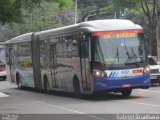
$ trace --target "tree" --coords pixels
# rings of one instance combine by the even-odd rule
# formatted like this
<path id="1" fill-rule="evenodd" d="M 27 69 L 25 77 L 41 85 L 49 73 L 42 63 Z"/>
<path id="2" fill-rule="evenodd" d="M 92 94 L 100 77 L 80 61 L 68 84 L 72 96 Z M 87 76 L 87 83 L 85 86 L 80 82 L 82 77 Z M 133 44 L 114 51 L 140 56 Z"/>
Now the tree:
<path id="1" fill-rule="evenodd" d="M 23 17 L 22 15 L 22 20 L 18 22 L 7 22 L 3 25 L 2 26 L 0 22 L 0 39 L 1 41 L 5 41 L 19 35 L 30 32 L 40 31 L 48 29 L 51 29 L 67 25 L 75 23 L 74 22 L 74 10 L 73 5 L 75 4 L 71 1 L 73 0 L 67 0 L 69 1 L 65 5 L 61 5 L 64 7 L 60 7 L 60 5 L 59 1 L 55 2 L 52 2 L 56 0 L 47 0 L 50 2 L 46 2 L 45 0 L 39 3 L 29 4 L 28 2 L 28 5 L 23 3 L 21 10 Z M 22 1 L 25 2 L 25 0 Z"/>
<path id="2" fill-rule="evenodd" d="M 147 0 L 149 1 L 144 0 L 140 2 L 141 4 L 142 9 L 147 18 L 148 22 L 148 26 L 149 30 L 148 28 L 149 31 L 147 37 L 148 35 L 148 42 L 149 52 L 151 55 L 155 54 L 153 55 L 157 54 L 155 53 L 157 49 L 154 48 L 157 48 L 156 44 L 153 43 L 157 43 L 156 38 L 156 23 L 157 25 L 156 20 L 155 10 L 156 6 L 155 8 L 156 5 L 155 2 L 156 4 L 155 0 Z"/>
<path id="3" fill-rule="evenodd" d="M 32 10 L 34 6 L 38 6 L 42 5 L 40 3 L 45 1 L 48 2 L 55 2 L 59 3 L 59 6 L 61 9 L 66 6 L 70 4 L 71 2 L 71 0 L 66 0 L 68 1 L 64 0 L 0 0 L 0 20 L 2 24 L 14 22 L 20 22 L 22 21 L 24 16 L 23 15 L 23 11 L 21 10 L 26 9 Z"/>
<path id="4" fill-rule="evenodd" d="M 112 0 L 78 0 L 78 6 L 80 13 L 80 18 L 81 18 L 80 22 L 85 21 L 85 20 L 87 17 L 87 16 L 95 14 L 98 14 L 98 12 L 102 12 L 100 10 L 105 7 L 109 5 L 107 4 Z"/>
<path id="5" fill-rule="evenodd" d="M 0 0 L 0 22 L 1 20 L 2 24 L 9 23 L 13 21 L 16 22 L 20 22 L 22 20 L 21 5 L 22 4 L 18 4 L 16 1 L 12 0 Z"/>

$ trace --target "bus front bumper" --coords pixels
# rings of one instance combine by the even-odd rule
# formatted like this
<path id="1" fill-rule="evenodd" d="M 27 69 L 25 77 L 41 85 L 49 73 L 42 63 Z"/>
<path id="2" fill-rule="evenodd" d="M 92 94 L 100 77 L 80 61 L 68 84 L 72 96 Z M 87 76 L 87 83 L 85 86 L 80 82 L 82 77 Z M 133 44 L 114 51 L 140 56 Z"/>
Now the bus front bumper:
<path id="1" fill-rule="evenodd" d="M 132 88 L 130 89 L 139 88 L 145 89 L 150 87 L 151 86 L 150 75 L 148 74 L 144 74 L 139 76 L 134 77 L 122 78 L 114 78 L 98 77 L 94 76 L 94 91 L 101 91 L 106 90 L 110 91 L 114 90 L 113 91 L 117 89 L 118 89 Z"/>

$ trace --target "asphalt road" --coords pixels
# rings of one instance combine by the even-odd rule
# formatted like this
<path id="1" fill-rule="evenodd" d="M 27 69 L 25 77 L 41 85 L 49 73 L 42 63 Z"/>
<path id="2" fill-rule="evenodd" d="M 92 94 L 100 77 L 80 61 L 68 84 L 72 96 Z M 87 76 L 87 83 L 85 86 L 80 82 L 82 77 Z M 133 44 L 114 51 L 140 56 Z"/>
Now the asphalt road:
<path id="1" fill-rule="evenodd" d="M 62 117 L 69 120 L 75 119 L 79 120 L 83 119 L 84 120 L 98 120 L 117 119 L 123 119 L 127 120 L 129 116 L 125 117 L 120 115 L 127 114 L 132 114 L 136 115 L 143 114 L 160 114 L 160 90 L 160 86 L 156 85 L 153 86 L 148 89 L 138 89 L 134 90 L 129 98 L 124 98 L 119 94 L 107 93 L 95 95 L 91 97 L 85 97 L 81 99 L 74 98 L 72 94 L 62 93 L 55 93 L 48 95 L 44 93 L 40 93 L 30 90 L 21 90 L 17 89 L 17 86 L 11 84 L 6 81 L 0 81 L 0 118 L 6 117 L 6 114 L 22 114 L 21 118 L 28 118 L 28 120 L 32 120 L 31 117 L 35 119 L 34 113 L 37 117 L 37 115 L 42 119 L 48 120 L 49 118 L 53 118 L 57 120 L 59 119 L 62 120 L 61 116 Z M 25 116 L 27 114 L 32 114 L 30 118 Z M 14 116 L 8 116 L 11 117 L 16 117 Z M 160 115 L 158 116 L 160 120 Z M 113 116 L 110 114 L 114 114 Z"/>

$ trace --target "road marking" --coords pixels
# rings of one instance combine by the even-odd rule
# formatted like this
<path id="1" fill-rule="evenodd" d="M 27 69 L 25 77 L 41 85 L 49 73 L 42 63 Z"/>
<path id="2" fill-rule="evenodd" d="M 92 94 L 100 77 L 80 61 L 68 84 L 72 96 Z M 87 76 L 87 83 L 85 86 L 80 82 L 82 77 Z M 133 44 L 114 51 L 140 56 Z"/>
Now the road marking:
<path id="1" fill-rule="evenodd" d="M 0 97 L 8 97 L 10 96 L 1 92 L 0 93 Z"/>
<path id="2" fill-rule="evenodd" d="M 65 110 L 78 114 L 81 114 L 86 116 L 92 118 L 100 120 L 107 120 L 96 116 L 87 114 L 76 110 L 71 109 L 64 107 L 59 106 L 51 104 L 50 104 L 40 101 L 37 100 L 39 103 L 47 105 L 53 107 Z"/>
<path id="3" fill-rule="evenodd" d="M 156 93 L 160 94 L 160 92 L 158 91 L 147 90 L 141 89 L 136 89 L 139 91 L 145 91 L 149 92 Z"/>
<path id="4" fill-rule="evenodd" d="M 141 102 L 137 102 L 125 100 L 118 100 L 118 101 L 131 103 L 143 105 L 155 107 L 160 107 L 160 105 L 152 104 L 145 103 Z"/>

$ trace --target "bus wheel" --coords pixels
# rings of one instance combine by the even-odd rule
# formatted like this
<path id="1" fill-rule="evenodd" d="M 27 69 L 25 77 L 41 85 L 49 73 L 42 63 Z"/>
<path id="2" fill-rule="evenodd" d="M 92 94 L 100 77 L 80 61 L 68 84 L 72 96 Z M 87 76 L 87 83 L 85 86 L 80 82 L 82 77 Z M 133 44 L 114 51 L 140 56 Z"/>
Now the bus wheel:
<path id="1" fill-rule="evenodd" d="M 80 88 L 79 80 L 75 79 L 73 82 L 74 94 L 76 98 L 81 98 L 82 96 Z"/>
<path id="2" fill-rule="evenodd" d="M 44 89 L 45 93 L 49 94 L 50 92 L 49 81 L 48 83 L 47 77 L 44 81 Z"/>
<path id="3" fill-rule="evenodd" d="M 5 75 L 3 78 L 3 81 L 6 81 L 7 77 Z"/>
<path id="4" fill-rule="evenodd" d="M 6 81 L 7 76 L 6 78 L 6 76 L 2 76 L 0 79 L 3 81 Z"/>
<path id="5" fill-rule="evenodd" d="M 18 73 L 16 76 L 16 78 L 18 89 L 22 89 L 21 80 L 20 76 L 19 75 Z"/>
<path id="6" fill-rule="evenodd" d="M 132 91 L 132 89 L 125 89 L 121 91 L 122 96 L 127 97 L 131 95 Z"/>

